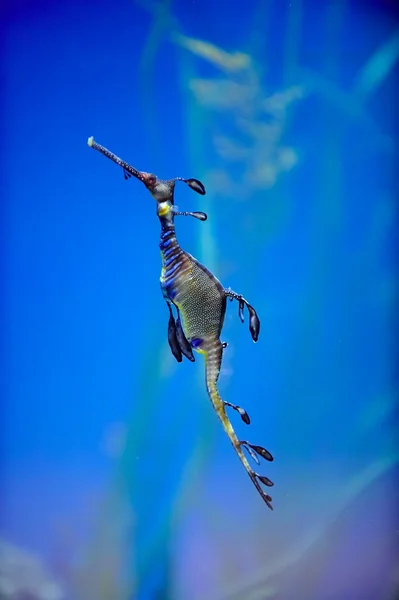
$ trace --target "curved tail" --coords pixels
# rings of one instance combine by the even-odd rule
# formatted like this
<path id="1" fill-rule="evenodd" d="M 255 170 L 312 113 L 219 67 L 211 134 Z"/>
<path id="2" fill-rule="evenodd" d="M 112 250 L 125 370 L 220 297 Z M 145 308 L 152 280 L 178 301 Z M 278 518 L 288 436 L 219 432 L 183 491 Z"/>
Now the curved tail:
<path id="1" fill-rule="evenodd" d="M 212 344 L 208 344 L 200 350 L 205 356 L 206 384 L 209 397 L 228 437 L 245 469 L 257 490 L 269 508 L 273 510 L 271 497 L 263 491 L 259 481 L 268 486 L 274 485 L 269 479 L 258 474 L 251 468 L 242 448 L 245 447 L 254 459 L 258 462 L 255 452 L 267 460 L 273 460 L 273 458 L 267 450 L 258 446 L 254 446 L 244 441 L 240 441 L 237 436 L 226 413 L 225 407 L 226 403 L 220 397 L 217 386 L 217 381 L 219 376 L 222 360 L 223 346 L 220 340 L 215 340 Z"/>

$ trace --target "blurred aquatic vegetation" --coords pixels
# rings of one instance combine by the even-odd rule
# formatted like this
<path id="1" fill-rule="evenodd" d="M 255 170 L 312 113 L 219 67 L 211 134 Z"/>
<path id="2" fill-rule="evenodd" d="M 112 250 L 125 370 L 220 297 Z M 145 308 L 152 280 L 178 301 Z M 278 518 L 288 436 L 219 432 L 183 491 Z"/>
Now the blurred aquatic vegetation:
<path id="1" fill-rule="evenodd" d="M 212 137 L 213 145 L 216 154 L 223 164 L 209 171 L 208 179 L 216 194 L 240 201 L 246 200 L 258 191 L 267 190 L 275 185 L 278 177 L 284 172 L 291 170 L 298 162 L 298 155 L 294 148 L 282 144 L 284 129 L 285 114 L 293 102 L 303 97 L 303 90 L 297 85 L 283 92 L 279 92 L 263 100 L 260 91 L 255 82 L 247 84 L 234 82 L 224 79 L 214 81 L 195 79 L 189 84 L 196 100 L 210 110 L 222 113 L 226 119 L 229 112 L 231 121 L 235 128 L 233 136 L 229 136 L 220 131 L 215 130 Z M 257 112 L 257 118 L 253 116 Z"/>
<path id="2" fill-rule="evenodd" d="M 0 600 L 66 600 L 66 596 L 62 586 L 50 573 L 41 560 L 32 553 L 26 550 L 8 542 L 4 539 L 0 539 Z"/>
<path id="3" fill-rule="evenodd" d="M 255 61 L 247 54 L 239 52 L 227 53 L 212 44 L 180 35 L 174 35 L 173 41 L 198 58 L 209 62 L 223 73 L 218 76 L 206 79 L 194 77 L 188 83 L 195 102 L 212 117 L 208 122 L 207 128 L 218 163 L 207 170 L 207 180 L 215 195 L 220 198 L 227 197 L 239 202 L 250 199 L 255 193 L 272 188 L 281 174 L 292 169 L 298 163 L 298 155 L 294 148 L 283 143 L 287 113 L 292 110 L 295 102 L 303 98 L 306 94 L 304 86 L 294 85 L 283 90 L 266 94 Z"/>
<path id="4" fill-rule="evenodd" d="M 355 79 L 353 86 L 353 91 L 356 96 L 366 101 L 371 94 L 375 93 L 394 68 L 399 59 L 399 31 L 396 31 L 388 40 L 384 41 L 382 45 L 374 52 L 359 71 Z"/>
<path id="5" fill-rule="evenodd" d="M 154 15 L 153 32 L 149 36 L 141 70 L 147 80 L 163 35 L 185 52 L 178 57 L 182 67 L 182 87 L 188 88 L 190 94 L 184 93 L 186 110 L 197 122 L 197 126 L 191 124 L 187 130 L 189 152 L 194 159 L 193 168 L 199 169 L 202 163 L 208 187 L 219 201 L 224 198 L 239 202 L 253 198 L 256 193 L 270 189 L 276 184 L 279 177 L 293 168 L 300 161 L 297 150 L 284 142 L 288 117 L 297 103 L 308 95 L 306 84 L 289 84 L 283 89 L 267 92 L 260 62 L 250 53 L 237 51 L 229 52 L 205 40 L 192 38 L 182 33 L 183 28 L 176 18 L 170 15 L 170 2 L 150 3 L 142 0 L 138 3 Z M 204 63 L 215 68 L 215 77 L 201 78 L 196 74 Z M 149 94 L 152 85 L 144 81 L 143 88 Z M 210 140 L 212 148 L 210 153 L 208 145 Z M 207 154 L 207 164 L 203 163 Z"/>

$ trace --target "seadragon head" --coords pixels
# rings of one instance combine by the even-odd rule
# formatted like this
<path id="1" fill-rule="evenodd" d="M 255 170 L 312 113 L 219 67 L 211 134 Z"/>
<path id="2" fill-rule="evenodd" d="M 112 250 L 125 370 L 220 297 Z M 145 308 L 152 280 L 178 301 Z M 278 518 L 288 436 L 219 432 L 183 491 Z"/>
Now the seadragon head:
<path id="1" fill-rule="evenodd" d="M 88 145 L 97 150 L 117 164 L 122 167 L 126 179 L 134 177 L 142 181 L 151 194 L 158 203 L 169 202 L 172 206 L 174 202 L 174 189 L 176 181 L 182 181 L 188 185 L 193 190 L 202 195 L 206 194 L 204 185 L 198 179 L 184 179 L 179 177 L 169 180 L 162 180 L 152 173 L 148 173 L 139 171 L 121 159 L 104 147 L 94 141 L 93 137 L 88 138 Z"/>

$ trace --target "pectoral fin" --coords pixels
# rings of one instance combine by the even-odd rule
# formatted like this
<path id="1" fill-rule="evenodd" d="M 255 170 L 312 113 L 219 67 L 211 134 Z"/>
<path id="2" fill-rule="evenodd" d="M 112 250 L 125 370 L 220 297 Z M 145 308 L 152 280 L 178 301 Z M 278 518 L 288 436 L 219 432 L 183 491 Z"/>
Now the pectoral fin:
<path id="1" fill-rule="evenodd" d="M 182 362 L 182 354 L 178 340 L 177 335 L 176 327 L 176 323 L 172 311 L 171 306 L 168 304 L 170 315 L 168 326 L 168 341 L 173 355 L 178 362 Z"/>
<path id="2" fill-rule="evenodd" d="M 248 308 L 250 315 L 250 320 L 249 327 L 251 335 L 255 343 L 258 339 L 260 330 L 260 321 L 255 310 L 252 306 L 248 304 Z"/>
<path id="3" fill-rule="evenodd" d="M 191 362 L 195 362 L 195 358 L 193 354 L 191 346 L 185 336 L 179 315 L 176 320 L 176 335 L 178 343 L 181 351 Z"/>

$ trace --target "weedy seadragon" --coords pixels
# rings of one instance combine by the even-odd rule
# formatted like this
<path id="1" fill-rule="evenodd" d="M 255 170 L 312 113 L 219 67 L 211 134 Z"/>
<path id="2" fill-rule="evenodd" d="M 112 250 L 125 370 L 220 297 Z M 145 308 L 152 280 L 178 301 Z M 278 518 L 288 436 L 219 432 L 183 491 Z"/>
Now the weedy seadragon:
<path id="1" fill-rule="evenodd" d="M 184 179 L 179 177 L 169 180 L 161 180 L 155 174 L 139 171 L 96 142 L 91 136 L 88 141 L 88 145 L 106 156 L 122 168 L 126 179 L 132 176 L 143 182 L 157 203 L 157 213 L 161 226 L 160 247 L 162 259 L 162 268 L 160 280 L 162 293 L 169 311 L 168 340 L 172 352 L 177 361 L 181 363 L 183 355 L 194 363 L 194 351 L 204 355 L 207 391 L 214 408 L 238 456 L 257 490 L 270 509 L 272 509 L 272 499 L 262 488 L 260 483 L 270 487 L 274 484 L 270 479 L 255 472 L 251 467 L 243 451 L 244 448 L 259 465 L 258 455 L 269 461 L 273 461 L 272 455 L 263 447 L 238 439 L 226 412 L 226 406 L 236 410 L 247 425 L 251 422 L 246 410 L 221 399 L 217 386 L 222 360 L 223 351 L 227 344 L 221 342 L 220 337 L 226 312 L 227 298 L 238 301 L 239 319 L 244 323 L 244 307 L 247 307 L 249 314 L 249 330 L 255 343 L 258 339 L 260 328 L 260 321 L 255 310 L 243 296 L 229 289 L 225 289 L 217 278 L 204 266 L 191 255 L 180 247 L 176 237 L 174 221 L 175 216 L 192 216 L 205 222 L 207 215 L 202 212 L 178 212 L 174 204 L 174 190 L 176 181 L 182 181 L 196 192 L 202 195 L 206 194 L 204 185 L 198 179 Z"/>

